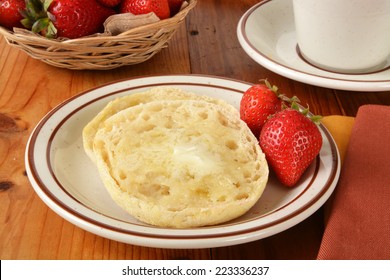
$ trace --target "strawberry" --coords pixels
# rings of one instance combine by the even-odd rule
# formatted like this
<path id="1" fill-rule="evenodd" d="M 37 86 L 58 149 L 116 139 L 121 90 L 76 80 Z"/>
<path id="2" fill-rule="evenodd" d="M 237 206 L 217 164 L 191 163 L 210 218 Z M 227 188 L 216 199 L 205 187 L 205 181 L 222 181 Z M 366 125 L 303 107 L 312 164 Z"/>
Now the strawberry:
<path id="1" fill-rule="evenodd" d="M 107 17 L 116 13 L 113 9 L 103 6 L 94 0 L 27 0 L 27 10 L 23 22 L 25 26 L 31 28 L 34 32 L 42 34 L 49 38 L 64 37 L 71 39 L 85 36 L 100 32 L 103 30 L 103 24 Z"/>
<path id="2" fill-rule="evenodd" d="M 98 2 L 104 6 L 113 8 L 119 5 L 122 1 L 123 0 L 97 0 L 97 2 Z"/>
<path id="3" fill-rule="evenodd" d="M 131 13 L 135 15 L 144 14 L 154 12 L 158 18 L 159 17 L 162 20 L 170 17 L 170 12 L 168 2 L 168 0 L 123 0 L 121 5 L 120 8 L 120 13 Z"/>
<path id="4" fill-rule="evenodd" d="M 278 89 L 276 86 L 272 85 L 266 80 L 261 80 L 261 84 L 256 84 L 252 86 L 244 93 L 240 103 L 240 116 L 242 120 L 246 123 L 256 137 L 258 137 L 260 133 L 262 127 L 270 115 L 282 110 L 282 105 L 283 101 L 291 102 L 291 100 L 297 100 L 296 96 L 291 99 L 289 99 L 278 91 Z"/>
<path id="5" fill-rule="evenodd" d="M 21 25 L 21 21 L 23 18 L 21 11 L 25 10 L 26 5 L 25 4 L 25 0 L 0 0 L 0 25 L 7 28 L 12 30 L 14 26 L 15 27 L 23 27 L 22 23 Z"/>
<path id="6" fill-rule="evenodd" d="M 281 183 L 290 187 L 294 186 L 317 155 L 318 155 L 322 145 L 322 136 L 316 124 L 319 122 L 319 116 L 315 116 L 310 119 L 307 115 L 309 109 L 300 110 L 297 104 L 293 102 L 292 107 L 283 110 L 277 113 L 268 120 L 264 125 L 261 132 L 259 140 L 260 145 L 266 156 L 268 163 L 272 168 Z"/>
<path id="7" fill-rule="evenodd" d="M 178 13 L 180 11 L 180 7 L 181 8 L 184 1 L 182 0 L 168 0 L 169 7 L 170 11 L 170 15 L 171 17 Z"/>

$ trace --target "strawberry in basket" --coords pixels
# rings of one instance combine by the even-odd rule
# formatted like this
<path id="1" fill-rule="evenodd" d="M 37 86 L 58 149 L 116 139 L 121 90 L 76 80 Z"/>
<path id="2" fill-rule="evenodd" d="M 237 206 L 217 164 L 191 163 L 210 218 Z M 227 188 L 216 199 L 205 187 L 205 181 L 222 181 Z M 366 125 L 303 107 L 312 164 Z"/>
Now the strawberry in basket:
<path id="1" fill-rule="evenodd" d="M 0 0 L 0 25 L 11 30 L 12 30 L 13 27 L 23 27 L 20 21 L 24 18 L 23 17 L 21 13 L 25 8 L 25 0 Z"/>
<path id="2" fill-rule="evenodd" d="M 182 6 L 184 1 L 182 0 L 168 0 L 168 2 L 170 10 L 170 15 L 171 17 L 175 15 L 175 14 L 179 12 Z"/>
<path id="3" fill-rule="evenodd" d="M 34 33 L 39 33 L 49 38 L 64 37 L 72 39 L 90 35 L 102 31 L 104 21 L 111 15 L 115 14 L 115 10 L 102 5 L 95 0 L 47 0 L 43 1 L 39 0 L 27 0 L 26 9 L 24 13 L 25 18 L 22 22 L 26 27 L 31 29 Z"/>
<path id="4" fill-rule="evenodd" d="M 147 14 L 153 12 L 157 15 L 156 16 L 162 20 L 170 17 L 170 8 L 168 2 L 168 0 L 123 0 L 121 4 L 120 11 L 120 13 L 131 13 L 135 15 L 143 14 Z"/>
<path id="5" fill-rule="evenodd" d="M 98 2 L 103 5 L 107 7 L 109 7 L 113 8 L 118 6 L 122 1 L 123 0 L 95 0 Z"/>

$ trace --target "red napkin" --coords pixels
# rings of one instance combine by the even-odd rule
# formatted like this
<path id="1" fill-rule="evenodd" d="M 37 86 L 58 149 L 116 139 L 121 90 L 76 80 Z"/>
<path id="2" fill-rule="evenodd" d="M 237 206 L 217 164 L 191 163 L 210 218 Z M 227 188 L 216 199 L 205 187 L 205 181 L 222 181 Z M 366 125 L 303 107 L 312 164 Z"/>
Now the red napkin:
<path id="1" fill-rule="evenodd" d="M 317 259 L 353 259 L 357 260 L 372 259 L 390 259 L 390 106 L 366 105 L 360 108 L 356 117 L 342 168 L 339 182 L 331 201 L 329 218 L 327 223 Z"/>

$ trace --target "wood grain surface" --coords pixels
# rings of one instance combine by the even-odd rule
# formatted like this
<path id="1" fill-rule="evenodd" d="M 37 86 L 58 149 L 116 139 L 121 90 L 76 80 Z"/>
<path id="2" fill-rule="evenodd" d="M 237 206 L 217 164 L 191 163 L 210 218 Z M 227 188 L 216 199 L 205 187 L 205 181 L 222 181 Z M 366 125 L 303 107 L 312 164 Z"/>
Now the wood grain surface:
<path id="1" fill-rule="evenodd" d="M 106 239 L 83 230 L 64 220 L 47 207 L 35 193 L 27 179 L 24 161 L 24 156 L 27 140 L 34 127 L 47 112 L 68 98 L 97 86 L 123 79 L 147 75 L 180 74 L 202 74 L 220 76 L 255 83 L 260 79 L 267 78 L 289 96 L 298 95 L 303 104 L 308 104 L 312 112 L 323 115 L 340 115 L 355 116 L 360 105 L 367 104 L 383 104 L 390 105 L 390 92 L 360 93 L 328 89 L 300 83 L 271 72 L 253 61 L 241 48 L 236 35 L 238 21 L 245 11 L 258 2 L 254 0 L 199 0 L 196 8 L 190 12 L 185 22 L 175 34 L 168 47 L 147 62 L 138 65 L 103 71 L 73 71 L 54 67 L 32 58 L 20 50 L 11 47 L 0 36 L 0 259 L 312 259 L 316 257 L 323 231 L 323 212 L 322 208 L 306 220 L 294 227 L 281 233 L 265 239 L 241 245 L 210 249 L 160 249 L 135 246 Z"/>

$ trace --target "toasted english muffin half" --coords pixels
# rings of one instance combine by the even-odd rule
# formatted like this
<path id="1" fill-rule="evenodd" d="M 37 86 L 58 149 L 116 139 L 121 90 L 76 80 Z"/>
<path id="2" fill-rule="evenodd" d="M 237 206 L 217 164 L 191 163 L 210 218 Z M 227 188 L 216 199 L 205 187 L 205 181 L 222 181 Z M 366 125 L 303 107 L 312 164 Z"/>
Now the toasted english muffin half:
<path id="1" fill-rule="evenodd" d="M 120 111 L 105 120 L 99 127 L 93 141 L 93 149 L 97 166 L 103 182 L 114 201 L 131 215 L 146 223 L 160 227 L 177 228 L 190 228 L 223 223 L 243 215 L 256 203 L 262 194 L 268 179 L 268 165 L 256 139 L 237 113 L 233 113 L 228 107 L 200 100 L 160 100 L 134 106 Z"/>
<path id="2" fill-rule="evenodd" d="M 93 152 L 93 140 L 97 131 L 102 123 L 108 118 L 124 109 L 153 101 L 164 100 L 203 100 L 212 103 L 218 104 L 227 108 L 231 111 L 232 115 L 236 110 L 233 106 L 222 100 L 185 91 L 181 89 L 173 87 L 167 87 L 161 86 L 152 88 L 149 90 L 120 97 L 117 98 L 107 104 L 83 129 L 83 145 L 86 153 L 92 161 L 95 161 L 95 156 Z"/>

